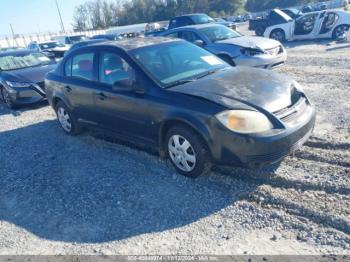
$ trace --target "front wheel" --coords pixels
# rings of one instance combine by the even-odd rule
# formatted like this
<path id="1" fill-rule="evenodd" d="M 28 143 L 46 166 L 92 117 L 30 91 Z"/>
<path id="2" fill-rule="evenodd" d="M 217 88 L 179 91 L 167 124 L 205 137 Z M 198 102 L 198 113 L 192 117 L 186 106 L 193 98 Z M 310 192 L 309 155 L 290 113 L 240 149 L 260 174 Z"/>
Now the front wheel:
<path id="1" fill-rule="evenodd" d="M 284 31 L 280 29 L 275 29 L 277 30 L 273 30 L 270 35 L 270 38 L 276 40 L 280 42 L 285 42 L 286 40 L 285 32 Z"/>
<path id="2" fill-rule="evenodd" d="M 10 109 L 15 109 L 15 104 L 11 99 L 9 92 L 4 87 L 0 87 L 1 91 L 1 97 L 6 106 Z"/>
<path id="3" fill-rule="evenodd" d="M 333 32 L 332 38 L 335 40 L 343 39 L 345 37 L 345 33 L 348 29 L 349 31 L 349 26 L 345 25 L 340 25 L 336 27 Z"/>
<path id="4" fill-rule="evenodd" d="M 203 174 L 207 173 L 210 169 L 211 163 L 207 147 L 206 146 L 200 137 L 191 130 L 187 128 L 181 126 L 179 127 L 174 127 L 169 130 L 166 136 L 165 142 L 165 146 L 167 150 L 168 157 L 178 173 L 191 178 L 196 178 Z"/>
<path id="5" fill-rule="evenodd" d="M 255 29 L 255 34 L 258 36 L 263 36 L 265 31 L 266 30 L 262 27 L 259 27 Z"/>
<path id="6" fill-rule="evenodd" d="M 76 135 L 80 133 L 80 128 L 78 124 L 75 120 L 71 112 L 67 106 L 62 102 L 59 102 L 56 107 L 56 112 L 58 120 L 64 132 L 70 135 Z"/>

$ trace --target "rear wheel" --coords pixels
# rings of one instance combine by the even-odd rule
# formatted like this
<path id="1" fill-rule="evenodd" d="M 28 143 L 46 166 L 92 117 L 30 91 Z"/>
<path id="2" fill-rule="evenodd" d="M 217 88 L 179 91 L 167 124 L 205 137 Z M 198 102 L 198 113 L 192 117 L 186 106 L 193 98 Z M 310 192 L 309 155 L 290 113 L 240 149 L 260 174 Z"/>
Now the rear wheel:
<path id="1" fill-rule="evenodd" d="M 195 178 L 203 174 L 207 173 L 210 169 L 211 163 L 208 151 L 206 146 L 200 137 L 188 128 L 180 126 L 178 127 L 174 127 L 169 130 L 166 136 L 165 143 L 165 148 L 167 148 L 167 154 L 171 162 L 177 171 L 179 173 L 183 175 L 191 178 Z"/>
<path id="2" fill-rule="evenodd" d="M 80 133 L 80 128 L 78 124 L 73 116 L 71 112 L 65 104 L 61 101 L 57 103 L 56 110 L 57 117 L 60 124 L 65 133 L 69 134 L 70 135 L 76 135 Z"/>
<path id="3" fill-rule="evenodd" d="M 281 29 L 276 29 L 272 31 L 270 35 L 270 38 L 276 40 L 280 42 L 285 42 L 286 38 L 285 36 L 285 32 Z"/>
<path id="4" fill-rule="evenodd" d="M 265 31 L 266 30 L 262 27 L 259 27 L 255 29 L 255 34 L 258 36 L 263 36 Z"/>
<path id="5" fill-rule="evenodd" d="M 333 32 L 332 37 L 334 40 L 338 40 L 344 38 L 345 34 L 346 31 L 350 29 L 349 28 L 350 26 L 346 25 L 340 25 L 336 27 Z"/>
<path id="6" fill-rule="evenodd" d="M 11 99 L 9 92 L 4 87 L 0 87 L 1 95 L 2 99 L 5 104 L 9 109 L 13 109 L 15 108 L 15 104 Z"/>

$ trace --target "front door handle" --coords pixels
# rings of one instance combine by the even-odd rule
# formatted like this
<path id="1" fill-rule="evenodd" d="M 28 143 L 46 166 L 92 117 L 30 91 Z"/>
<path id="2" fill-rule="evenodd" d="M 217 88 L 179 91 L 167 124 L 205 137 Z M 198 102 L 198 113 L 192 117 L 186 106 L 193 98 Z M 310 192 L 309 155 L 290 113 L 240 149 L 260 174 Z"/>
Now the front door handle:
<path id="1" fill-rule="evenodd" d="M 107 98 L 107 96 L 102 92 L 95 92 L 95 94 L 98 98 L 98 99 L 102 100 L 106 100 Z"/>
<path id="2" fill-rule="evenodd" d="M 71 92 L 72 90 L 73 89 L 69 86 L 65 86 L 65 88 L 67 92 Z"/>

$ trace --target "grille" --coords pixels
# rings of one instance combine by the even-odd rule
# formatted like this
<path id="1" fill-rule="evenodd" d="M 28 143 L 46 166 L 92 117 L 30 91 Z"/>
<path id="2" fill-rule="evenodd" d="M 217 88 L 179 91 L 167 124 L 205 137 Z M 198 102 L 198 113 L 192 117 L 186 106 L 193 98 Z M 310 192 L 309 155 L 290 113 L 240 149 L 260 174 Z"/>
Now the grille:
<path id="1" fill-rule="evenodd" d="M 306 111 L 307 107 L 307 103 L 305 97 L 301 97 L 296 103 L 291 106 L 278 111 L 274 113 L 280 120 L 286 123 L 288 123 L 292 122 L 297 119 Z"/>

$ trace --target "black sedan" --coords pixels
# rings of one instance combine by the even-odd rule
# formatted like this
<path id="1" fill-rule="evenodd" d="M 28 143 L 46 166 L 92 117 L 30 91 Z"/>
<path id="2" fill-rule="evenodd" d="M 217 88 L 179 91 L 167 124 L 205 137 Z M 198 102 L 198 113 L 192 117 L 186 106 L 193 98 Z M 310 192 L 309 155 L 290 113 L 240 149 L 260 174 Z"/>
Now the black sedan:
<path id="1" fill-rule="evenodd" d="M 1 98 L 10 109 L 18 105 L 25 105 L 39 102 L 46 98 L 44 82 L 45 75 L 56 67 L 56 62 L 39 52 L 36 52 L 25 50 L 18 51 L 2 52 L 0 54 L 0 88 Z"/>
<path id="2" fill-rule="evenodd" d="M 107 42 L 82 48 L 72 52 L 63 60 L 55 71 L 48 74 L 46 80 L 47 94 L 49 102 L 56 112 L 60 123 L 65 132 L 72 135 L 79 133 L 82 126 L 102 129 L 116 134 L 119 138 L 158 149 L 161 156 L 168 157 L 179 173 L 191 177 L 195 177 L 207 171 L 212 164 L 236 165 L 256 168 L 280 161 L 287 155 L 301 146 L 310 136 L 315 124 L 315 111 L 299 84 L 285 76 L 269 71 L 244 67 L 232 67 L 209 52 L 185 41 L 165 38 L 137 38 L 115 42 Z"/>

